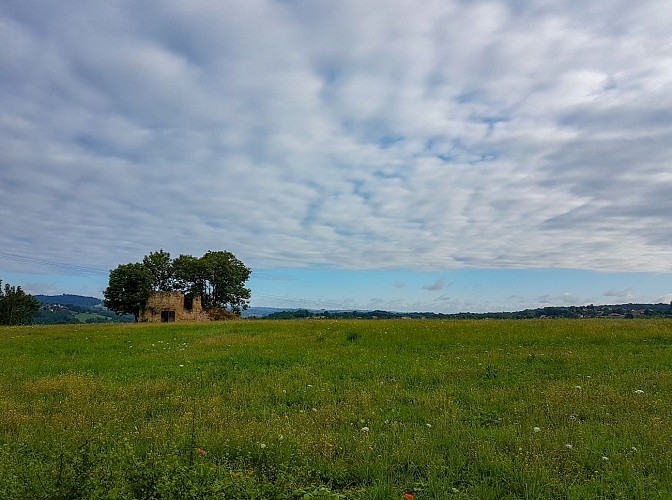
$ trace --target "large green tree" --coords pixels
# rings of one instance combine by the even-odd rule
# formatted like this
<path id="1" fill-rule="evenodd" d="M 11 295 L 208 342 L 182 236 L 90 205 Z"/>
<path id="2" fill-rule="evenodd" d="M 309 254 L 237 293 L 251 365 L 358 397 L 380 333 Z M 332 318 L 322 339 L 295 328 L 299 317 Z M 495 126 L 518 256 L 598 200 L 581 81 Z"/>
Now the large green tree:
<path id="1" fill-rule="evenodd" d="M 31 295 L 24 292 L 20 286 L 11 286 L 7 283 L 2 289 L 2 280 L 0 280 L 0 324 L 7 325 L 19 325 L 32 324 L 33 318 L 37 315 L 40 306 L 38 301 Z"/>
<path id="2" fill-rule="evenodd" d="M 204 278 L 204 291 L 202 298 L 205 308 L 214 307 L 230 309 L 237 313 L 248 308 L 250 296 L 250 290 L 244 286 L 252 271 L 247 267 L 230 252 L 224 251 L 208 251 L 200 260 Z"/>
<path id="3" fill-rule="evenodd" d="M 139 316 L 140 310 L 144 307 L 152 290 L 152 274 L 147 269 L 143 263 L 128 263 L 130 264 L 120 265 L 115 269 L 110 272 L 108 287 L 103 291 L 104 299 L 104 306 L 120 315 L 125 314 L 133 314 L 137 323 Z"/>
<path id="4" fill-rule="evenodd" d="M 162 249 L 157 252 L 152 252 L 143 258 L 143 265 L 150 274 L 152 287 L 153 291 L 170 291 L 174 290 L 174 272 L 171 258 L 169 253 Z"/>
<path id="5" fill-rule="evenodd" d="M 160 250 L 144 257 L 141 263 L 122 265 L 110 272 L 109 286 L 104 292 L 106 307 L 120 314 L 131 313 L 138 319 L 140 310 L 144 307 L 151 291 L 179 291 L 192 297 L 200 297 L 204 309 L 222 308 L 240 314 L 241 310 L 247 309 L 251 291 L 244 286 L 252 271 L 229 251 L 209 251 L 199 258 L 188 255 L 182 255 L 172 260 L 168 252 Z"/>

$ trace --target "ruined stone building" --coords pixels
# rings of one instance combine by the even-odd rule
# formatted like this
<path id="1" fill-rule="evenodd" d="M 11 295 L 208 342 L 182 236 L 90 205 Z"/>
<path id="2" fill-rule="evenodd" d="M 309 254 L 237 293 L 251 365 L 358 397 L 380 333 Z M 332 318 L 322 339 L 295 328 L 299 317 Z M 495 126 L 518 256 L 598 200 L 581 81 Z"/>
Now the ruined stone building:
<path id="1" fill-rule="evenodd" d="M 180 292 L 153 292 L 148 299 L 144 308 L 140 310 L 139 322 L 189 322 L 208 321 L 212 318 L 202 309 L 200 297 L 194 297 L 186 295 Z"/>

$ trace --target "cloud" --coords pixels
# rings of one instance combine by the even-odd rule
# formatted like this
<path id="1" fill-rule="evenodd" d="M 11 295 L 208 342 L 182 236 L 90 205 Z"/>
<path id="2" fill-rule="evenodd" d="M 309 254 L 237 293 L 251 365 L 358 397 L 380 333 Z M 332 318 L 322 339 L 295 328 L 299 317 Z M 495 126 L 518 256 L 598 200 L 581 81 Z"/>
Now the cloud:
<path id="1" fill-rule="evenodd" d="M 658 303 L 671 303 L 672 305 L 672 293 L 670 293 L 657 298 L 655 302 Z"/>
<path id="2" fill-rule="evenodd" d="M 540 296 L 536 299 L 538 303 L 541 307 L 545 306 L 562 304 L 563 305 L 580 305 L 586 302 L 574 294 L 568 292 L 564 292 L 564 293 L 553 295 L 548 294 Z"/>
<path id="3" fill-rule="evenodd" d="M 208 249 L 229 249 L 255 269 L 310 267 L 439 271 L 463 268 L 571 268 L 672 272 L 668 251 L 672 236 L 666 229 L 671 207 L 672 176 L 669 172 L 672 59 L 672 4 L 663 1 L 614 3 L 600 0 L 577 3 L 427 1 L 422 10 L 404 0 L 326 3 L 254 0 L 237 5 L 201 0 L 186 6 L 163 2 L 82 4 L 68 0 L 52 5 L 6 2 L 0 6 L 0 147 L 1 247 L 14 254 L 108 269 L 159 248 L 200 255 Z M 2 261 L 7 270 L 25 271 L 28 265 Z"/>
<path id="4" fill-rule="evenodd" d="M 398 281 L 396 281 L 393 285 L 393 287 L 398 289 L 405 288 L 406 286 L 406 284 L 402 282 Z"/>
<path id="5" fill-rule="evenodd" d="M 422 289 L 430 291 L 439 291 L 443 289 L 445 285 L 445 280 L 442 278 L 438 279 L 434 282 L 435 283 L 423 285 Z"/>
<path id="6" fill-rule="evenodd" d="M 602 296 L 609 297 L 614 297 L 620 300 L 631 300 L 635 298 L 635 296 L 630 288 L 623 290 L 613 289 L 613 288 L 604 292 Z"/>

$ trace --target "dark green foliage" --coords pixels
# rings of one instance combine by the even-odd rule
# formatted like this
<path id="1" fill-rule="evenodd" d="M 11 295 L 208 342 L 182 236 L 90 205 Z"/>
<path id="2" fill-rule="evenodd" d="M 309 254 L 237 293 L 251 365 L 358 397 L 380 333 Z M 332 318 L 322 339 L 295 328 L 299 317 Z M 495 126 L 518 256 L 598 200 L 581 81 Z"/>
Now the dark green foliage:
<path id="1" fill-rule="evenodd" d="M 250 276 L 251 270 L 247 267 L 230 252 L 224 251 L 209 251 L 199 259 L 189 255 L 181 255 L 172 262 L 175 280 L 175 289 L 187 294 L 201 297 L 203 307 L 207 309 L 216 308 L 230 309 L 238 314 L 242 310 L 247 309 L 250 297 L 250 290 L 243 286 Z"/>
<path id="2" fill-rule="evenodd" d="M 107 289 L 103 293 L 105 298 L 104 305 L 109 309 L 119 314 L 133 314 L 137 322 L 140 311 L 145 305 L 152 290 L 152 276 L 143 264 L 139 263 L 129 263 L 118 267 L 110 272 L 109 284 Z"/>
<path id="3" fill-rule="evenodd" d="M 204 268 L 201 259 L 188 255 L 181 255 L 173 261 L 172 265 L 174 270 L 175 284 L 175 288 L 185 293 L 189 293 L 193 296 L 202 296 L 205 292 L 205 278 L 206 272 Z"/>
<path id="4" fill-rule="evenodd" d="M 2 289 L 2 280 L 0 280 L 0 324 L 7 325 L 23 325 L 32 323 L 33 319 L 39 311 L 39 302 L 31 295 L 25 293 L 20 286 L 13 287 L 7 284 Z"/>
<path id="5" fill-rule="evenodd" d="M 178 291 L 193 297 L 199 296 L 204 309 L 226 309 L 238 315 L 249 306 L 250 290 L 244 286 L 250 275 L 251 271 L 229 251 L 209 251 L 199 259 L 190 255 L 181 255 L 172 261 L 169 252 L 160 250 L 144 257 L 142 263 L 122 265 L 110 273 L 110 284 L 104 292 L 106 307 L 120 314 L 133 314 L 137 318 L 152 291 Z"/>
<path id="6" fill-rule="evenodd" d="M 250 297 L 250 290 L 243 286 L 249 277 L 251 271 L 230 252 L 222 251 L 209 251 L 200 259 L 204 278 L 205 292 L 202 297 L 204 307 L 209 308 L 214 307 L 229 308 L 237 313 L 247 308 Z"/>
<path id="7" fill-rule="evenodd" d="M 143 258 L 143 264 L 145 268 L 149 273 L 151 277 L 152 290 L 157 291 L 171 291 L 175 289 L 174 274 L 171 258 L 169 253 L 162 250 L 162 249 L 157 252 L 153 252 Z"/>

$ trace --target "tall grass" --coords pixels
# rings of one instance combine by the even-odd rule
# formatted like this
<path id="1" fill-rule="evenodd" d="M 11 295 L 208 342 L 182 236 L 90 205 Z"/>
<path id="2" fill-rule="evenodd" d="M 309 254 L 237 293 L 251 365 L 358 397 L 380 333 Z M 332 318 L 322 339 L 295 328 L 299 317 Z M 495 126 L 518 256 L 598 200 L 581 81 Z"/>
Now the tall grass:
<path id="1" fill-rule="evenodd" d="M 251 321 L 180 325 L 80 325 L 0 328 L 0 498 L 332 498 L 399 499 L 410 493 L 417 499 L 474 498 L 672 498 L 672 323 L 668 321 L 581 320 L 553 321 Z"/>

